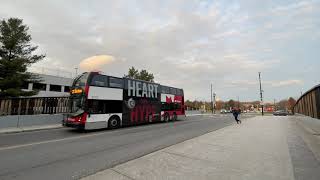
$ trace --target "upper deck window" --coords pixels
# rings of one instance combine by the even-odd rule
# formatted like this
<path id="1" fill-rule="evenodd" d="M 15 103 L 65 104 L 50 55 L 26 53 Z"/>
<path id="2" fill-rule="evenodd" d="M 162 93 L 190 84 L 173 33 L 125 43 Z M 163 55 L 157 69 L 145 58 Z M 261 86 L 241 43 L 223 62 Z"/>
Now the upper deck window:
<path id="1" fill-rule="evenodd" d="M 183 96 L 183 90 L 181 89 L 177 89 L 177 95 L 182 96 Z"/>
<path id="2" fill-rule="evenodd" d="M 108 87 L 108 80 L 107 76 L 101 75 L 96 75 L 92 78 L 91 83 L 90 85 L 94 86 L 107 87 Z"/>
<path id="3" fill-rule="evenodd" d="M 177 90 L 174 88 L 170 88 L 170 94 L 176 95 L 177 94 Z"/>
<path id="4" fill-rule="evenodd" d="M 169 94 L 170 92 L 170 91 L 169 87 L 163 86 L 161 88 L 161 93 L 165 94 Z"/>
<path id="5" fill-rule="evenodd" d="M 121 78 L 109 77 L 109 83 L 110 87 L 119 88 L 123 88 L 123 79 Z"/>

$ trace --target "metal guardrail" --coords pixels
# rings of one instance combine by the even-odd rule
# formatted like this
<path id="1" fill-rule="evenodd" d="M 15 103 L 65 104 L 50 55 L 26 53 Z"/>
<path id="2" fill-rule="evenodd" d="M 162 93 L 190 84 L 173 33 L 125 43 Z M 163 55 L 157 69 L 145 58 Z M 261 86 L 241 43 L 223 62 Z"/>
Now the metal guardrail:
<path id="1" fill-rule="evenodd" d="M 52 114 L 67 113 L 69 108 L 68 109 L 69 98 L 67 97 L 29 97 L 27 98 L 4 98 L 0 99 L 0 116 L 7 115 L 26 115 L 47 114 Z"/>
<path id="2" fill-rule="evenodd" d="M 316 118 L 320 119 L 320 84 L 319 84 L 308 91 L 301 96 L 297 101 L 294 107 L 294 112 L 315 118 Z"/>

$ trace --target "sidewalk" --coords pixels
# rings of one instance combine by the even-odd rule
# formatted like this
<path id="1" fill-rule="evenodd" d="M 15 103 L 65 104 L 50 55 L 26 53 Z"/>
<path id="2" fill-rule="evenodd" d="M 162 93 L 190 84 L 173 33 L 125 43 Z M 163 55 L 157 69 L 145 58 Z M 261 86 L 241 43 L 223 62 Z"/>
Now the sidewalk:
<path id="1" fill-rule="evenodd" d="M 264 180 L 319 179 L 320 175 L 320 166 L 313 154 L 307 146 L 301 139 L 299 133 L 296 128 L 294 117 L 277 117 L 270 116 L 266 117 L 257 117 L 244 120 L 241 125 L 235 124 L 227 127 L 204 135 L 169 147 L 142 157 L 100 172 L 96 174 L 84 178 L 85 180 L 120 179 L 126 180 L 172 179 L 192 180 L 209 179 L 226 180 L 232 179 L 237 180 L 241 179 L 246 180 Z"/>
<path id="2" fill-rule="evenodd" d="M 48 125 L 42 125 L 32 126 L 20 127 L 16 127 L 6 128 L 0 129 L 0 134 L 5 133 L 17 133 L 21 132 L 34 131 L 50 129 L 62 128 L 62 125 L 60 124 L 52 124 Z"/>

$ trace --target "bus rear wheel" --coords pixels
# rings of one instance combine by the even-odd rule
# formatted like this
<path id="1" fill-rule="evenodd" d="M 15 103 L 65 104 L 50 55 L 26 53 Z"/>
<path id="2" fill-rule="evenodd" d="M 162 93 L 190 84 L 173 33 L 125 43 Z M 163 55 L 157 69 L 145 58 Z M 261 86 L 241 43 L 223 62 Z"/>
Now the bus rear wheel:
<path id="1" fill-rule="evenodd" d="M 119 128 L 120 126 L 120 119 L 118 117 L 114 116 L 113 116 L 109 119 L 108 124 L 108 128 L 113 129 Z"/>
<path id="2" fill-rule="evenodd" d="M 177 114 L 175 113 L 173 113 L 172 121 L 176 121 L 177 119 Z"/>
<path id="3" fill-rule="evenodd" d="M 169 122 L 170 118 L 169 114 L 167 113 L 165 113 L 164 116 L 164 122 Z"/>

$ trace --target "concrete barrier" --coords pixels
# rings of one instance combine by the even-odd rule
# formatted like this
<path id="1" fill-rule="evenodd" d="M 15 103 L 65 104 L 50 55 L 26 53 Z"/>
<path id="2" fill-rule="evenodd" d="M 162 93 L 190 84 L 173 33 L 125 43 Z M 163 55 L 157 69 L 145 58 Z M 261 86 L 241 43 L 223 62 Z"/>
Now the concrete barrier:
<path id="1" fill-rule="evenodd" d="M 47 115 L 41 114 L 43 115 L 28 115 L 20 116 L 19 126 L 21 127 L 30 126 L 49 125 L 56 124 L 61 124 L 63 117 L 61 114 Z"/>
<path id="2" fill-rule="evenodd" d="M 21 129 L 25 129 L 29 127 L 35 127 L 46 126 L 57 125 L 62 123 L 63 115 L 61 114 L 51 114 L 53 115 L 47 114 L 42 114 L 38 115 L 16 115 L 0 116 L 0 132 L 6 129 L 15 128 Z M 201 111 L 186 111 L 186 115 L 188 116 L 197 115 L 202 115 Z"/>
<path id="3" fill-rule="evenodd" d="M 61 124 L 63 117 L 61 114 L 48 115 L 46 114 L 42 114 L 40 115 L 18 115 L 4 116 L 0 116 L 0 129 L 13 128 L 23 128 L 33 126 L 46 126 L 50 125 Z"/>
<path id="4" fill-rule="evenodd" d="M 17 116 L 0 116 L 0 129 L 9 128 L 14 128 L 18 127 L 18 120 L 19 120 Z"/>

